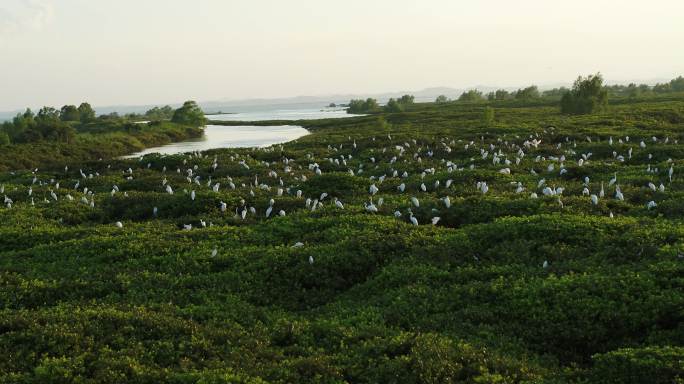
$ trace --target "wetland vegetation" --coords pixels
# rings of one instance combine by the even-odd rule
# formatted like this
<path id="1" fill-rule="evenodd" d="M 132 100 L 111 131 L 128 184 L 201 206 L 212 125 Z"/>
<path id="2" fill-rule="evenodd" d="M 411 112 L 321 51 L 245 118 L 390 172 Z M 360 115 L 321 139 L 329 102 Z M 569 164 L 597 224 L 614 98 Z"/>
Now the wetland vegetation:
<path id="1" fill-rule="evenodd" d="M 15 383 L 622 383 L 682 383 L 684 375 L 684 97 L 676 78 L 669 87 L 594 87 L 589 97 L 606 94 L 593 108 L 561 112 L 561 97 L 570 93 L 573 108 L 581 104 L 583 80 L 573 89 L 546 94 L 532 89 L 484 96 L 473 91 L 453 102 L 444 97 L 431 104 L 400 98 L 391 109 L 369 100 L 350 102 L 350 109 L 370 115 L 340 119 L 257 122 L 250 125 L 300 125 L 312 133 L 297 140 L 264 148 L 228 148 L 192 153 L 118 160 L 119 155 L 201 134 L 199 115 L 191 104 L 183 117 L 135 125 L 122 119 L 60 119 L 49 110 L 54 131 L 37 129 L 42 136 L 13 133 L 24 117 L 2 127 L 9 138 L 0 149 L 0 328 L 0 382 Z M 245 122 L 216 122 L 227 127 Z"/>

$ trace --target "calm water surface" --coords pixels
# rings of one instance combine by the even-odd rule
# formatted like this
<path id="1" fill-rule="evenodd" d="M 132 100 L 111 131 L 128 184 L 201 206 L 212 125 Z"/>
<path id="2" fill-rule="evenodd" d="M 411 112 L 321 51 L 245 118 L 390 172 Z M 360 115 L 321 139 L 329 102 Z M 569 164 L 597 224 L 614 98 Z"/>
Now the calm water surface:
<path id="1" fill-rule="evenodd" d="M 263 111 L 248 111 L 236 113 L 212 115 L 206 117 L 211 120 L 232 121 L 254 121 L 277 120 L 302 120 L 351 117 L 356 115 L 347 114 L 345 110 L 341 108 L 319 108 L 315 109 L 282 109 Z"/>
<path id="2" fill-rule="evenodd" d="M 158 147 L 148 148 L 142 151 L 126 156 L 125 158 L 133 158 L 152 153 L 169 154 L 175 154 L 221 148 L 244 147 L 263 147 L 275 144 L 291 141 L 301 137 L 309 133 L 307 130 L 299 126 L 229 126 L 207 125 L 204 131 L 204 136 L 200 138 L 170 144 Z"/>
<path id="3" fill-rule="evenodd" d="M 152 153 L 173 154 L 207 150 L 219 148 L 246 147 L 262 147 L 294 140 L 310 133 L 305 129 L 299 126 L 252 126 L 248 125 L 240 126 L 229 126 L 207 125 L 203 137 L 151 148 L 126 156 L 124 158 L 133 158 Z M 283 109 L 272 108 L 267 110 L 247 110 L 242 112 L 211 115 L 207 115 L 208 120 L 239 121 L 292 120 L 303 120 L 333 118 L 345 118 L 359 115 L 350 115 L 342 108 L 313 108 Z"/>

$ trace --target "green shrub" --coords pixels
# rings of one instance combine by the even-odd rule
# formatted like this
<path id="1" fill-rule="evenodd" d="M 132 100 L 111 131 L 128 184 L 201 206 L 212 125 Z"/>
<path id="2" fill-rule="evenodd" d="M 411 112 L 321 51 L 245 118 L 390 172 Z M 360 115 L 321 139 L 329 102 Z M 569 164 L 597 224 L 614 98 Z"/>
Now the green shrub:
<path id="1" fill-rule="evenodd" d="M 635 383 L 661 384 L 684 383 L 684 348 L 671 346 L 655 346 L 653 347 L 619 349 L 606 353 L 593 356 L 594 366 L 591 371 L 591 381 L 597 383 Z"/>

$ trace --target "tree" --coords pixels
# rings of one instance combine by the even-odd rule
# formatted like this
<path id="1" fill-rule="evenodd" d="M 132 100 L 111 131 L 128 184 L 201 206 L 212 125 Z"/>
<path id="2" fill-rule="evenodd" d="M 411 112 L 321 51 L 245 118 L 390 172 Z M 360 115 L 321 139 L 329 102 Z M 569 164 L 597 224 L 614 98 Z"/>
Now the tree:
<path id="1" fill-rule="evenodd" d="M 483 99 L 482 92 L 478 90 L 474 89 L 462 93 L 459 97 L 458 101 L 482 101 Z"/>
<path id="2" fill-rule="evenodd" d="M 672 91 L 670 83 L 658 83 L 653 87 L 653 91 L 656 93 L 666 93 Z"/>
<path id="3" fill-rule="evenodd" d="M 11 122 L 5 122 L 3 125 L 3 131 L 10 137 L 11 141 L 16 141 L 26 130 L 31 129 L 36 125 L 33 112 L 29 108 L 22 114 L 17 114 Z"/>
<path id="4" fill-rule="evenodd" d="M 608 95 L 607 91 L 603 86 L 603 78 L 599 72 L 595 75 L 590 75 L 585 78 L 581 76 L 575 81 L 571 90 L 565 93 L 561 99 L 561 112 L 568 114 L 590 114 L 605 108 L 607 104 Z"/>
<path id="5" fill-rule="evenodd" d="M 357 99 L 353 99 L 349 101 L 347 112 L 352 114 L 357 113 L 364 113 L 365 111 L 365 105 L 364 100 Z"/>
<path id="6" fill-rule="evenodd" d="M 498 100 L 503 100 L 507 99 L 510 95 L 511 94 L 507 91 L 503 89 L 500 89 L 495 92 L 495 99 Z"/>
<path id="7" fill-rule="evenodd" d="M 379 109 L 379 105 L 376 99 L 371 98 L 367 98 L 365 102 L 366 107 L 368 111 L 376 110 Z"/>
<path id="8" fill-rule="evenodd" d="M 60 121 L 60 112 L 54 108 L 45 106 L 46 107 L 41 108 L 35 118 L 35 119 L 38 124 Z"/>
<path id="9" fill-rule="evenodd" d="M 515 99 L 522 100 L 528 100 L 535 99 L 540 97 L 540 94 L 537 86 L 533 85 L 516 91 L 514 95 Z"/>
<path id="10" fill-rule="evenodd" d="M 390 98 L 387 104 L 385 105 L 384 110 L 386 112 L 393 113 L 402 112 L 403 110 L 403 105 L 393 98 Z"/>
<path id="11" fill-rule="evenodd" d="M 680 92 L 684 92 L 684 77 L 680 76 L 667 83 L 657 83 L 653 88 L 653 92 L 657 93 Z"/>
<path id="12" fill-rule="evenodd" d="M 449 99 L 444 95 L 440 95 L 436 98 L 435 103 L 440 104 L 444 104 L 449 102 Z"/>
<path id="13" fill-rule="evenodd" d="M 192 101 L 186 101 L 183 105 L 175 111 L 171 120 L 172 122 L 185 125 L 189 125 L 197 127 L 206 124 L 206 118 L 203 112 L 196 102 Z"/>
<path id="14" fill-rule="evenodd" d="M 670 87 L 672 91 L 677 92 L 684 92 L 684 77 L 680 76 L 670 81 Z"/>
<path id="15" fill-rule="evenodd" d="M 74 105 L 66 105 L 61 108 L 60 115 L 60 119 L 63 121 L 80 121 L 80 114 L 77 107 Z"/>
<path id="16" fill-rule="evenodd" d="M 91 121 L 95 120 L 96 116 L 95 112 L 89 103 L 85 102 L 84 102 L 79 105 L 78 110 L 80 117 L 80 121 L 83 123 L 91 122 Z"/>
<path id="17" fill-rule="evenodd" d="M 379 106 L 376 99 L 369 98 L 365 100 L 359 99 L 352 99 L 349 103 L 349 105 L 347 109 L 347 113 L 355 114 L 359 114 L 371 112 L 378 110 Z"/>
<path id="18" fill-rule="evenodd" d="M 398 103 L 404 106 L 410 105 L 414 103 L 415 97 L 412 95 L 410 95 L 406 94 L 397 100 Z"/>
<path id="19" fill-rule="evenodd" d="M 172 118 L 174 113 L 174 109 L 167 105 L 161 108 L 155 107 L 149 110 L 145 113 L 144 117 L 150 120 L 166 120 Z"/>

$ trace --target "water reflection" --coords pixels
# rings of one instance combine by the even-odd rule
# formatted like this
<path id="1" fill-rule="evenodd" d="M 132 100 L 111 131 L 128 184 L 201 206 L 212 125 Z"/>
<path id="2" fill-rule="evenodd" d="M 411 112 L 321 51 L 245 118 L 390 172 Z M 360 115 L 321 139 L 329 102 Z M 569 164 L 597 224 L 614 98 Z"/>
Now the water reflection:
<path id="1" fill-rule="evenodd" d="M 301 137 L 309 133 L 307 130 L 299 126 L 292 126 L 288 125 L 280 126 L 229 126 L 207 125 L 203 137 L 175 143 L 168 144 L 163 146 L 148 148 L 142 151 L 126 156 L 125 158 L 132 158 L 141 156 L 152 153 L 169 154 L 173 154 L 198 151 L 220 148 L 245 147 L 264 147 L 269 145 L 291 141 Z"/>

